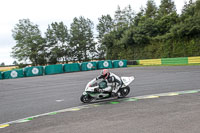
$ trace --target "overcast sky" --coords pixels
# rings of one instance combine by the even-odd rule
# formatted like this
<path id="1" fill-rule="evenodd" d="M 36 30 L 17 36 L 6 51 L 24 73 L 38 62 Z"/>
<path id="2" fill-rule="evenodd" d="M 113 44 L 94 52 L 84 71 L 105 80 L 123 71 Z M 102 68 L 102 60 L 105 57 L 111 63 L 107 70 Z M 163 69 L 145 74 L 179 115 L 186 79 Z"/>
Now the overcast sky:
<path id="1" fill-rule="evenodd" d="M 140 9 L 141 6 L 146 7 L 147 0 L 1 0 L 0 3 L 0 42 L 0 65 L 3 61 L 7 65 L 11 65 L 15 59 L 13 59 L 10 55 L 13 46 L 15 46 L 15 42 L 12 36 L 12 30 L 19 21 L 19 19 L 28 19 L 35 24 L 39 25 L 39 27 L 43 35 L 46 30 L 49 24 L 53 22 L 58 22 L 63 21 L 67 25 L 69 30 L 70 25 L 72 22 L 74 17 L 85 16 L 83 17 L 88 18 L 93 21 L 96 26 L 98 19 L 101 15 L 105 15 L 109 14 L 113 17 L 118 5 L 123 9 L 130 4 L 133 10 L 137 13 Z M 181 13 L 181 10 L 185 2 L 186 1 L 188 2 L 189 0 L 174 0 L 176 7 L 178 13 Z M 157 6 L 159 6 L 161 0 L 154 0 Z"/>

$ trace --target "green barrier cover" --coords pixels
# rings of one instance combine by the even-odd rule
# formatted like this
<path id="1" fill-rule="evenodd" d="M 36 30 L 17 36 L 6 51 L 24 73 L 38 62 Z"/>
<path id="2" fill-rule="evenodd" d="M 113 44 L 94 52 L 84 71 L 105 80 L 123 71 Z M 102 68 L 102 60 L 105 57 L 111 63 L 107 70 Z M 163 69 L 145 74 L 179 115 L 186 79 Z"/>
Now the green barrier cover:
<path id="1" fill-rule="evenodd" d="M 24 77 L 24 74 L 23 69 L 19 69 L 17 70 L 7 71 L 3 72 L 3 79 L 9 79 L 20 78 Z"/>
<path id="2" fill-rule="evenodd" d="M 81 69 L 82 71 L 95 70 L 97 69 L 97 63 L 95 62 L 85 62 L 81 63 Z"/>
<path id="3" fill-rule="evenodd" d="M 127 60 L 114 60 L 113 63 L 113 68 L 116 68 L 127 67 Z"/>
<path id="4" fill-rule="evenodd" d="M 80 64 L 78 63 L 73 63 L 71 64 L 64 64 L 64 72 L 75 72 L 80 71 Z"/>
<path id="5" fill-rule="evenodd" d="M 112 68 L 112 61 L 108 60 L 104 61 L 98 61 L 97 63 L 98 69 Z"/>
<path id="6" fill-rule="evenodd" d="M 63 73 L 63 65 L 62 64 L 58 64 L 56 65 L 49 65 L 45 67 L 45 75 L 55 74 L 62 73 Z"/>
<path id="7" fill-rule="evenodd" d="M 161 60 L 162 64 L 188 64 L 188 57 L 182 57 L 178 58 L 162 58 Z"/>
<path id="8" fill-rule="evenodd" d="M 2 72 L 0 70 L 0 81 L 2 78 Z"/>
<path id="9" fill-rule="evenodd" d="M 39 76 L 43 75 L 43 66 L 33 66 L 35 67 L 30 67 L 24 68 L 24 74 L 26 77 Z"/>

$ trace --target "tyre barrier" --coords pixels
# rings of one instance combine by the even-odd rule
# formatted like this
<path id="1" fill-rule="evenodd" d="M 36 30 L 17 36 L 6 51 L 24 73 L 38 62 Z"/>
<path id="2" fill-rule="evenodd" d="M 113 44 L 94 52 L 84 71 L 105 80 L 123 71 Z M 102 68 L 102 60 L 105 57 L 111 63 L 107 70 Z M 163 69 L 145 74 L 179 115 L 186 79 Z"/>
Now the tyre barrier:
<path id="1" fill-rule="evenodd" d="M 45 75 L 57 74 L 65 72 L 63 70 L 63 65 L 62 64 L 58 64 L 56 65 L 51 65 L 45 66 L 44 71 L 45 71 Z"/>
<path id="2" fill-rule="evenodd" d="M 2 76 L 2 72 L 0 70 L 0 81 L 3 77 Z"/>
<path id="3" fill-rule="evenodd" d="M 138 65 L 139 64 L 139 60 L 129 60 L 128 62 L 127 60 L 127 65 Z"/>
<path id="4" fill-rule="evenodd" d="M 43 74 L 43 66 L 36 66 L 34 67 L 28 67 L 24 68 L 24 76 L 27 77 L 40 76 L 44 75 Z"/>
<path id="5" fill-rule="evenodd" d="M 127 60 L 114 60 L 113 63 L 113 68 L 118 68 L 127 67 Z"/>
<path id="6" fill-rule="evenodd" d="M 20 78 L 24 77 L 24 74 L 23 69 L 17 69 L 19 70 L 15 70 L 3 72 L 3 79 L 11 79 Z"/>
<path id="7" fill-rule="evenodd" d="M 81 71 L 86 71 L 93 70 L 97 70 L 97 62 L 84 62 L 82 63 L 81 64 Z"/>
<path id="8" fill-rule="evenodd" d="M 104 61 L 98 61 L 97 64 L 97 68 L 100 69 L 107 69 L 112 68 L 112 61 L 110 60 L 106 60 Z"/>
<path id="9" fill-rule="evenodd" d="M 63 68 L 64 70 L 64 72 L 76 72 L 81 71 L 80 66 L 80 64 L 78 63 L 74 63 L 70 64 L 64 64 Z"/>
<path id="10" fill-rule="evenodd" d="M 64 73 L 71 72 L 87 71 L 101 69 L 119 68 L 123 67 L 127 67 L 127 60 L 117 60 L 113 61 L 109 60 L 103 60 L 105 61 L 89 62 L 78 63 L 66 64 L 60 64 L 44 66 L 38 66 L 28 67 L 21 69 L 14 70 L 10 71 L 0 72 L 0 80 L 3 79 L 10 79 L 26 77 L 30 77 L 47 75 Z"/>

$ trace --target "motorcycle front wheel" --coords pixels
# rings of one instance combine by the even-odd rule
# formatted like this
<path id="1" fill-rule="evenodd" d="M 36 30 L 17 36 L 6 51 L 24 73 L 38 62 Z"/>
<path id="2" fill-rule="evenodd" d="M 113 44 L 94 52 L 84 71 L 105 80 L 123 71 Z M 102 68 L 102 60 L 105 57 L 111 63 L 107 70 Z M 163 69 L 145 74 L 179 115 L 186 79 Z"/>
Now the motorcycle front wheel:
<path id="1" fill-rule="evenodd" d="M 87 95 L 82 95 L 80 98 L 81 102 L 86 103 L 88 103 L 92 101 L 93 99 L 91 96 Z"/>

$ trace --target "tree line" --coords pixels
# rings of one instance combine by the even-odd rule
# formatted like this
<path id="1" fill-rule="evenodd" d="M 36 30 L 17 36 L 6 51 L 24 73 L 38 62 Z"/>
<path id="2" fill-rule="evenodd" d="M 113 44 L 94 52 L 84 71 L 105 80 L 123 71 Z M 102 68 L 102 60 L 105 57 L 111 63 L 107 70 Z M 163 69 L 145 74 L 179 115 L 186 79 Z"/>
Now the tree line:
<path id="1" fill-rule="evenodd" d="M 75 17 L 69 28 L 62 22 L 55 22 L 49 25 L 45 33 L 45 37 L 42 37 L 41 32 L 38 25 L 33 23 L 28 19 L 19 20 L 19 22 L 12 31 L 16 44 L 13 48 L 12 56 L 20 61 L 30 60 L 35 65 L 56 64 L 57 62 L 80 61 L 86 61 L 94 59 L 126 59 L 130 60 L 154 58 L 182 57 L 185 56 L 196 56 L 200 55 L 200 0 L 186 2 L 182 10 L 181 14 L 177 14 L 176 7 L 173 0 L 161 0 L 161 4 L 157 7 L 154 0 L 148 0 L 145 9 L 141 7 L 140 11 L 136 13 L 129 5 L 122 10 L 119 5 L 112 19 L 110 14 L 99 16 L 97 25 L 95 28 L 93 23 L 90 19 L 80 16 L 79 18 Z M 98 32 L 97 36 L 94 35 L 94 28 Z"/>

